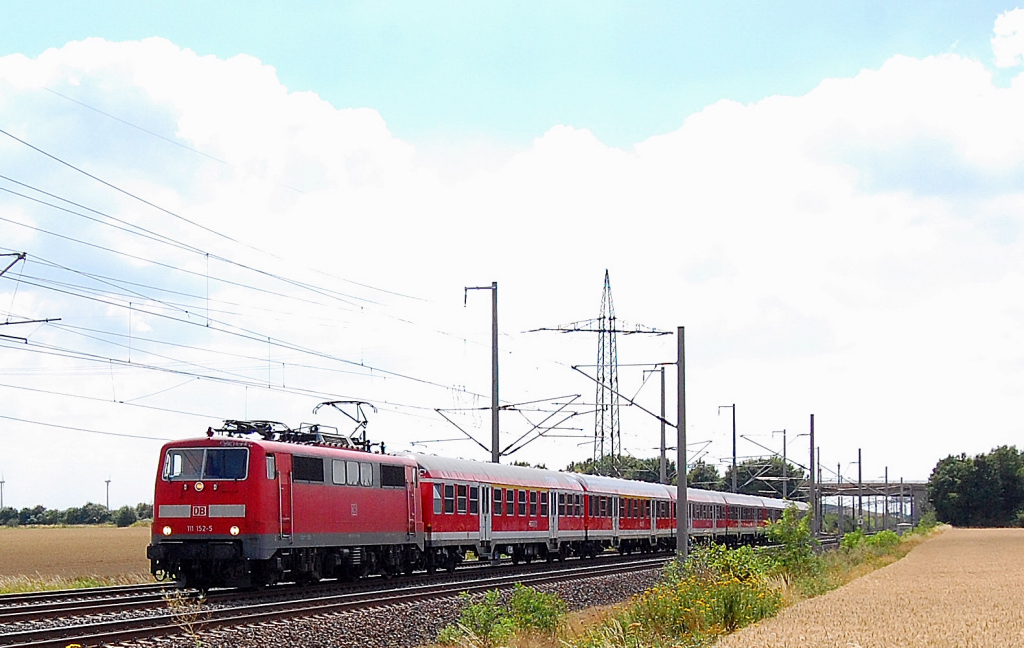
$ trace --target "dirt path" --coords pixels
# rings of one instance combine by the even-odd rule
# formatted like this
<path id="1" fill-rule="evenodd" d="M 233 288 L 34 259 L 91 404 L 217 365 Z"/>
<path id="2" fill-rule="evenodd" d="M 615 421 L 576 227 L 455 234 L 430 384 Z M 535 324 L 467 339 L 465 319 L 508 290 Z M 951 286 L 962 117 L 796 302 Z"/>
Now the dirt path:
<path id="1" fill-rule="evenodd" d="M 150 539 L 150 529 L 145 527 L 130 527 L 126 528 L 100 527 L 26 528 L 0 528 L 0 576 L 36 575 L 69 577 L 88 576 L 112 577 L 135 573 L 146 573 L 150 570 L 145 551 Z"/>
<path id="2" fill-rule="evenodd" d="M 1024 646 L 1024 529 L 953 529 L 923 543 L 903 559 L 828 594 L 801 603 L 760 624 L 746 628 L 716 644 L 716 648 L 897 648 L 912 647 L 943 648 Z"/>

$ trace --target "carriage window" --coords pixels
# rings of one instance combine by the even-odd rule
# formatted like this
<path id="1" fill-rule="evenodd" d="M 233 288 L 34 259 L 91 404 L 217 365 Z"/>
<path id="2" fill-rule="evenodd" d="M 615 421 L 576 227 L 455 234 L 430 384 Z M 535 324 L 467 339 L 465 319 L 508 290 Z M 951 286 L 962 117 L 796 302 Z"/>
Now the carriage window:
<path id="1" fill-rule="evenodd" d="M 473 485 L 469 490 L 469 514 L 478 514 L 479 508 L 479 488 Z"/>
<path id="2" fill-rule="evenodd" d="M 537 491 L 529 491 L 529 506 L 530 516 L 533 517 L 537 515 L 538 494 Z"/>
<path id="3" fill-rule="evenodd" d="M 444 512 L 450 514 L 455 512 L 455 489 L 453 484 L 444 484 Z"/>
<path id="4" fill-rule="evenodd" d="M 606 513 L 606 497 L 599 497 L 597 506 L 598 508 L 597 517 L 605 517 Z"/>
<path id="5" fill-rule="evenodd" d="M 518 516 L 526 516 L 526 508 L 527 496 L 525 490 L 518 490 Z"/>
<path id="6" fill-rule="evenodd" d="M 396 465 L 381 464 L 380 469 L 380 481 L 382 487 L 406 487 L 405 474 L 405 470 L 404 466 Z"/>
<path id="7" fill-rule="evenodd" d="M 373 487 L 373 475 L 372 464 L 364 462 L 360 462 L 360 485 L 366 487 Z"/>
<path id="8" fill-rule="evenodd" d="M 560 517 L 565 515 L 565 497 L 563 493 L 560 493 L 557 495 L 558 499 L 558 513 Z"/>
<path id="9" fill-rule="evenodd" d="M 433 510 L 434 514 L 442 514 L 442 484 L 435 483 L 433 486 Z"/>
<path id="10" fill-rule="evenodd" d="M 317 482 L 323 483 L 324 479 L 324 460 L 320 457 L 310 457 L 295 455 L 293 458 L 293 477 L 296 481 Z"/>
<path id="11" fill-rule="evenodd" d="M 359 461 L 346 461 L 346 484 L 350 486 L 359 486 Z"/>
<path id="12" fill-rule="evenodd" d="M 467 485 L 457 485 L 457 509 L 458 513 L 463 514 L 467 512 Z"/>
<path id="13" fill-rule="evenodd" d="M 578 494 L 574 496 L 575 502 L 575 517 L 582 517 L 583 513 L 582 496 Z"/>
<path id="14" fill-rule="evenodd" d="M 512 489 L 506 489 L 506 516 L 515 516 L 515 491 Z"/>
<path id="15" fill-rule="evenodd" d="M 540 513 L 542 517 L 547 517 L 549 512 L 548 509 L 548 493 L 543 491 L 540 495 Z"/>
<path id="16" fill-rule="evenodd" d="M 502 516 L 502 506 L 503 496 L 502 489 L 498 488 L 493 489 L 493 510 L 495 516 Z"/>

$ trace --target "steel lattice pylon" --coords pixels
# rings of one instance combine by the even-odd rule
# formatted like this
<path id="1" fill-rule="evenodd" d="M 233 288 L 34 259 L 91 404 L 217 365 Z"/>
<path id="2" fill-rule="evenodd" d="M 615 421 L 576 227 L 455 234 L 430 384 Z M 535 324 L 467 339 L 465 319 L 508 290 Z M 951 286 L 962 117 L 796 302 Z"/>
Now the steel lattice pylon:
<path id="1" fill-rule="evenodd" d="M 597 330 L 599 334 L 597 357 L 597 372 L 594 459 L 600 459 L 607 455 L 614 457 L 621 453 L 621 443 L 619 415 L 618 366 L 617 356 L 616 327 L 616 318 L 610 283 L 609 273 L 606 269 Z M 608 445 L 606 453 L 606 440 Z"/>

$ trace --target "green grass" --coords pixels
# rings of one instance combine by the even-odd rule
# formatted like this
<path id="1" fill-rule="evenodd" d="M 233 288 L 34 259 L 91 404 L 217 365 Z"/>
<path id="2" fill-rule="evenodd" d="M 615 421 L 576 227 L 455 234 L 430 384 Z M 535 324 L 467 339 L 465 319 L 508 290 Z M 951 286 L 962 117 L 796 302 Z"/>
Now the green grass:
<path id="1" fill-rule="evenodd" d="M 83 577 L 69 578 L 58 576 L 0 576 L 0 594 L 22 593 L 39 591 L 101 587 L 124 585 L 144 584 L 153 582 L 151 578 L 143 578 L 141 574 L 137 576 L 105 577 Z"/>

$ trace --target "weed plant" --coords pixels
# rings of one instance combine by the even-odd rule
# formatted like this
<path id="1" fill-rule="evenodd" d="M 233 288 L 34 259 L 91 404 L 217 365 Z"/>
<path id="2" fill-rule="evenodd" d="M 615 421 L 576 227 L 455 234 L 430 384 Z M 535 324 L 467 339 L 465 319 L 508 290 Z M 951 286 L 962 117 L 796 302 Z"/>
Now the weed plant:
<path id="1" fill-rule="evenodd" d="M 461 593 L 462 610 L 459 621 L 442 629 L 438 636 L 438 643 L 446 645 L 462 645 L 474 648 L 493 648 L 504 644 L 517 633 L 554 633 L 566 612 L 566 605 L 558 595 L 540 592 L 516 583 L 506 605 L 499 590 L 487 591 L 477 603 L 468 593 Z"/>
<path id="2" fill-rule="evenodd" d="M 830 591 L 868 572 L 900 559 L 922 540 L 935 525 L 927 522 L 902 538 L 889 530 L 868 537 L 859 532 L 848 533 L 839 550 L 819 554 L 807 520 L 793 508 L 786 511 L 780 520 L 769 527 L 767 534 L 775 546 L 768 550 L 745 547 L 730 549 L 714 544 L 694 548 L 685 564 L 669 561 L 657 585 L 636 596 L 597 623 L 574 631 L 563 623 L 565 605 L 555 596 L 518 586 L 504 607 L 499 592 L 489 592 L 478 602 L 463 594 L 464 607 L 459 622 L 443 629 L 438 638 L 439 643 L 474 648 L 494 648 L 498 646 L 536 648 L 704 648 L 732 631 L 776 614 L 783 606 Z"/>

